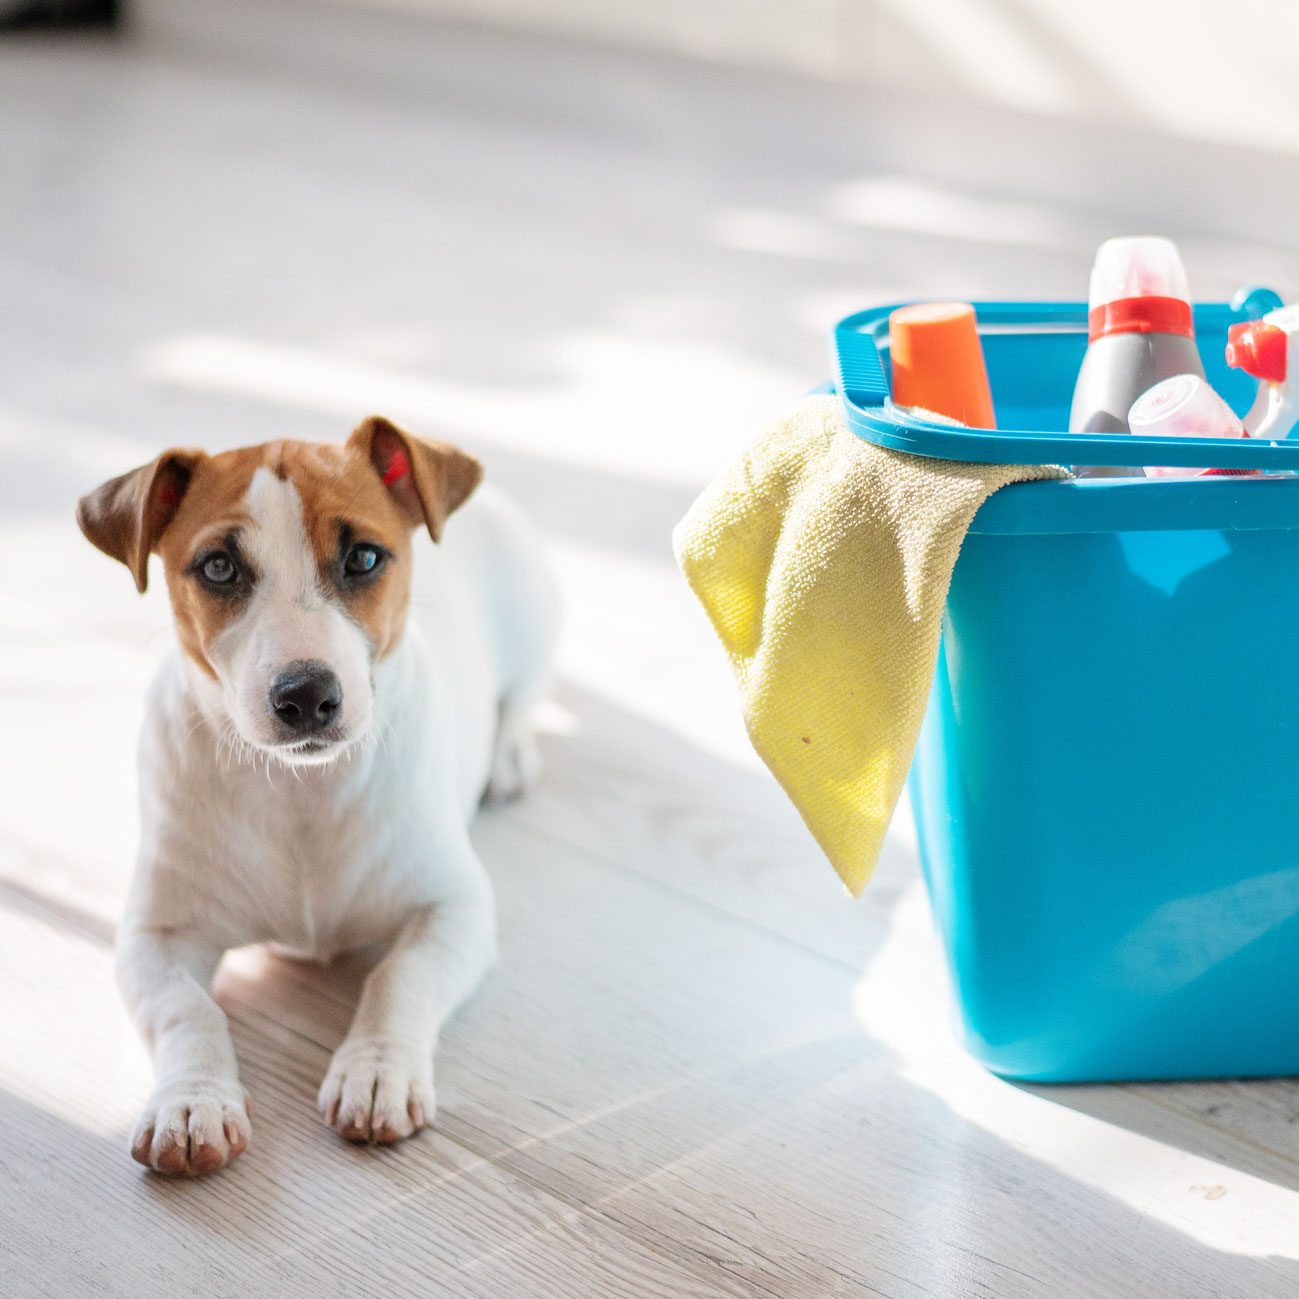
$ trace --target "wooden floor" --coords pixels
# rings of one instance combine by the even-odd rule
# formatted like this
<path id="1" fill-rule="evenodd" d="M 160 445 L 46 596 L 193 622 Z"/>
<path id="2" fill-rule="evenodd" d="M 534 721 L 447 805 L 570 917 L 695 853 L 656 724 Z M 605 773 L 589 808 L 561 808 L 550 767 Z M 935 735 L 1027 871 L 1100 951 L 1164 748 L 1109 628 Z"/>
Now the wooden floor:
<path id="1" fill-rule="evenodd" d="M 1090 131 L 745 73 L 350 10 L 149 3 L 133 39 L 0 44 L 0 1107 L 0 1292 L 6 1296 L 720 1296 L 1288 1296 L 1299 1292 L 1299 1085 L 1279 1082 L 1038 1089 L 996 1081 L 957 1050 L 905 814 L 865 900 L 851 905 L 744 740 L 723 659 L 673 567 L 668 533 L 697 488 L 763 421 L 824 374 L 822 331 L 836 313 L 900 294 L 1076 295 L 1097 239 L 1151 226 L 1179 236 L 1203 297 L 1252 279 L 1297 288 L 1294 160 L 1181 145 L 1145 130 Z M 554 547 L 569 605 L 562 683 L 546 724 L 547 775 L 525 803 L 482 817 L 475 836 L 500 890 L 503 962 L 443 1043 L 437 1128 L 395 1151 L 345 1147 L 317 1120 L 311 1099 L 355 996 L 356 974 L 235 953 L 219 979 L 255 1108 L 254 1148 L 227 1174 L 191 1185 L 146 1176 L 127 1158 L 127 1132 L 148 1090 L 147 1064 L 117 1005 L 109 951 L 134 849 L 133 731 L 167 624 L 162 592 L 137 601 L 127 575 L 88 549 L 71 523 L 76 494 L 176 442 L 215 448 L 273 436 L 338 437 L 372 408 L 472 447 L 533 512 Z"/>

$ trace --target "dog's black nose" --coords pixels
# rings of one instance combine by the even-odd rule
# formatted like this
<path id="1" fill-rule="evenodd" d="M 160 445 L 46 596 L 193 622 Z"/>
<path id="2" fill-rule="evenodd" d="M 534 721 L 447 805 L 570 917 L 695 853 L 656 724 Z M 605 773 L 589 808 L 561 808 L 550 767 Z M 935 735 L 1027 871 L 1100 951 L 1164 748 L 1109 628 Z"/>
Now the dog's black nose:
<path id="1" fill-rule="evenodd" d="M 276 677 L 269 690 L 269 704 L 276 718 L 288 728 L 305 735 L 321 730 L 334 721 L 342 701 L 342 687 L 337 675 L 324 663 L 317 661 L 296 661 L 291 663 Z"/>

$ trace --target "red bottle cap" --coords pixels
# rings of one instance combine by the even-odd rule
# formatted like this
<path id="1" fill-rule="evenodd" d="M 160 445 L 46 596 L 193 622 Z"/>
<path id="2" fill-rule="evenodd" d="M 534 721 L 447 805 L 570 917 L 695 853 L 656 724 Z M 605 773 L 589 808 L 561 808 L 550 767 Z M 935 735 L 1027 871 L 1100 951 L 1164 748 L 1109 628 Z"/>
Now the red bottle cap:
<path id="1" fill-rule="evenodd" d="M 1225 357 L 1227 364 L 1261 380 L 1277 383 L 1285 381 L 1287 370 L 1287 335 L 1284 330 L 1261 321 L 1235 323 L 1229 329 Z"/>
<path id="2" fill-rule="evenodd" d="M 1193 338 L 1193 316 L 1190 304 L 1178 298 L 1161 296 L 1145 296 L 1104 302 L 1089 310 L 1089 342 L 1112 334 L 1129 333 L 1174 334 Z"/>
<path id="3" fill-rule="evenodd" d="M 1128 333 L 1171 334 L 1193 337 L 1193 319 L 1186 273 L 1175 245 L 1168 239 L 1155 236 L 1122 236 L 1109 239 L 1098 248 L 1089 280 L 1089 341 L 1110 335 Z"/>

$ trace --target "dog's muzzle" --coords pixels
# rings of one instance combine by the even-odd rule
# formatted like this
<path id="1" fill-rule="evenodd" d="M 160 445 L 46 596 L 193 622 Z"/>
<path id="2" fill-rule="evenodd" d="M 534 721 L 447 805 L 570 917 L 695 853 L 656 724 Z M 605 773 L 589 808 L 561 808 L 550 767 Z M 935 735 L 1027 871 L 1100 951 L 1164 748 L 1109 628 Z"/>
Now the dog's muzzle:
<path id="1" fill-rule="evenodd" d="M 339 720 L 343 696 L 342 685 L 336 673 L 323 662 L 300 660 L 288 664 L 274 679 L 268 693 L 269 709 L 279 724 L 295 737 L 303 738 L 315 735 L 334 725 Z"/>

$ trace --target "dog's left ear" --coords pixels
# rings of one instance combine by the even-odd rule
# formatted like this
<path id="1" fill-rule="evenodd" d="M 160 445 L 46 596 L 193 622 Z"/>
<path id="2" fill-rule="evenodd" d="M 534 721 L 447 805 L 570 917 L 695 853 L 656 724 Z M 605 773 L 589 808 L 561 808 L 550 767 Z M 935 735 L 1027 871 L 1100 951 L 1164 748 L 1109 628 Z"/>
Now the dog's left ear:
<path id="1" fill-rule="evenodd" d="M 167 525 L 172 521 L 188 488 L 195 466 L 206 454 L 198 450 L 174 449 L 164 453 L 151 463 L 106 482 L 79 500 L 76 515 L 81 531 L 94 546 L 129 567 L 139 592 L 146 592 L 148 561 Z"/>
<path id="2" fill-rule="evenodd" d="M 447 517 L 471 495 L 483 477 L 483 467 L 476 458 L 447 443 L 415 437 L 382 416 L 371 416 L 363 421 L 350 436 L 348 445 L 365 454 L 395 500 L 414 524 L 424 522 L 434 542 L 439 541 Z"/>

